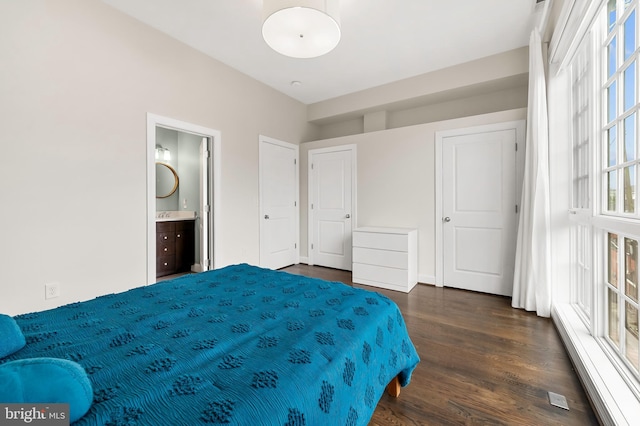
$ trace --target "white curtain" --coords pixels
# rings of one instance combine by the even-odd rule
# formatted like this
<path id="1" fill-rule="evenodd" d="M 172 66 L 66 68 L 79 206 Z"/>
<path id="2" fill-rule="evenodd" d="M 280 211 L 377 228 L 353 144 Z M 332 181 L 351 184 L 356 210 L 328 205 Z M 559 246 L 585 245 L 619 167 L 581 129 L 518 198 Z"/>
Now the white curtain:
<path id="1" fill-rule="evenodd" d="M 512 306 L 530 311 L 536 311 L 539 316 L 550 317 L 551 304 L 550 241 L 549 174 L 548 141 L 548 124 L 545 77 L 540 32 L 536 27 L 530 36 L 529 55 L 529 76 L 528 111 L 526 139 L 525 166 L 520 219 L 518 230 Z"/>

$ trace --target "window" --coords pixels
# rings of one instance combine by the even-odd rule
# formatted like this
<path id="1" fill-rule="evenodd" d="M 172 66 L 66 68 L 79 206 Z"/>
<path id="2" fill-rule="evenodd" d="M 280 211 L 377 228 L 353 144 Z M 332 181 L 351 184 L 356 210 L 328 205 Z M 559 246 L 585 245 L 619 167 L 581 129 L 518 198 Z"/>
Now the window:
<path id="1" fill-rule="evenodd" d="M 589 222 L 591 214 L 591 184 L 590 173 L 592 169 L 591 164 L 591 151 L 592 129 L 594 118 L 590 105 L 590 100 L 593 96 L 591 48 L 590 38 L 586 38 L 581 45 L 571 65 L 572 97 L 572 182 L 571 201 L 573 217 L 573 223 L 571 231 L 572 239 L 571 245 L 573 258 L 572 289 L 573 298 L 576 302 L 585 321 L 590 322 L 592 306 L 592 282 L 591 253 L 593 246 L 591 226 Z"/>
<path id="2" fill-rule="evenodd" d="M 639 106 L 637 93 L 638 89 L 637 64 L 638 53 L 637 49 L 636 12 L 637 0 L 609 0 L 607 6 L 607 31 L 605 43 L 605 65 L 603 94 L 605 123 L 603 131 L 604 169 L 603 177 L 604 183 L 603 212 L 613 215 L 640 218 L 636 201 L 637 171 L 640 160 L 637 154 L 637 119 Z"/>
<path id="3" fill-rule="evenodd" d="M 575 223 L 572 229 L 572 249 L 574 257 L 573 262 L 573 298 L 580 310 L 580 312 L 586 322 L 590 322 L 592 307 L 592 282 L 591 253 L 593 246 L 591 227 L 587 224 Z"/>
<path id="4" fill-rule="evenodd" d="M 630 367 L 638 374 L 639 368 L 638 311 L 638 274 L 637 270 L 638 252 L 638 239 L 608 232 L 606 241 L 608 248 L 606 291 L 606 338 Z"/>
<path id="5" fill-rule="evenodd" d="M 573 159 L 572 208 L 577 209 L 590 209 L 590 181 L 589 177 L 590 169 L 590 127 L 593 120 L 589 106 L 589 96 L 592 86 L 591 77 L 590 46 L 589 39 L 585 39 L 572 64 L 572 105 Z"/>
<path id="6" fill-rule="evenodd" d="M 635 424 L 640 407 L 640 378 L 638 326 L 638 270 L 640 231 L 640 207 L 635 193 L 640 179 L 640 77 L 638 21 L 640 12 L 640 0 L 589 0 L 582 2 L 564 2 L 562 8 L 562 19 L 555 28 L 550 45 L 549 91 L 551 140 L 567 142 L 550 144 L 550 155 L 558 160 L 550 175 L 557 202 L 552 204 L 552 214 L 568 206 L 568 214 L 556 221 L 554 271 L 558 278 L 554 283 L 554 321 L 600 417 L 605 424 Z M 568 175 L 560 167 L 566 162 L 572 166 Z M 570 225 L 568 229 L 561 223 L 565 217 Z M 570 281 L 566 280 L 566 272 L 571 272 Z"/>
<path id="7" fill-rule="evenodd" d="M 638 152 L 638 118 L 640 106 L 638 91 L 640 86 L 638 75 L 638 0 L 609 0 L 606 7 L 602 55 L 602 83 L 600 95 L 602 102 L 602 129 L 600 135 L 600 212 L 607 219 L 600 222 L 603 246 L 600 251 L 603 264 L 601 282 L 598 291 L 602 291 L 602 314 L 605 326 L 603 336 L 620 359 L 636 376 L 640 377 L 638 326 L 638 242 L 640 238 L 640 209 L 637 202 L 638 174 L 640 159 Z"/>

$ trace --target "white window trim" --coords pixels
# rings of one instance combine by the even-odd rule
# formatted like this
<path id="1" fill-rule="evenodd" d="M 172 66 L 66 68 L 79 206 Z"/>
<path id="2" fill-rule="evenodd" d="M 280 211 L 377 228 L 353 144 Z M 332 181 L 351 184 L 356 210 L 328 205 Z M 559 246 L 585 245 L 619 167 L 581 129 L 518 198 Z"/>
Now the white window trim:
<path id="1" fill-rule="evenodd" d="M 570 304 L 556 304 L 552 309 L 552 318 L 565 345 L 568 353 L 601 423 L 605 425 L 636 425 L 640 411 L 640 401 L 618 370 L 596 338 L 592 336 L 576 311 L 576 307 Z"/>
<path id="2" fill-rule="evenodd" d="M 606 0 L 567 0 L 564 4 L 560 13 L 549 47 L 549 63 L 553 75 L 560 69 L 566 67 L 573 57 L 581 41 L 588 32 L 597 16 L 601 6 L 606 3 Z"/>
<path id="3" fill-rule="evenodd" d="M 579 314 L 580 308 L 569 301 L 556 299 L 552 308 L 552 319 L 564 344 L 585 389 L 602 424 L 609 425 L 636 425 L 640 409 L 640 397 L 639 388 L 631 373 L 625 375 L 623 371 L 626 367 L 622 363 L 611 361 L 618 358 L 612 353 L 604 339 L 595 337 L 603 335 L 604 321 L 601 313 L 594 311 L 603 304 L 604 292 L 593 285 L 592 314 L 590 320 Z M 582 40 L 588 33 L 602 6 L 606 5 L 606 0 L 567 0 L 559 17 L 549 49 L 550 69 L 549 75 L 551 79 L 558 78 L 558 86 L 565 95 L 571 96 L 570 85 L 561 82 L 567 77 L 565 72 Z M 638 224 L 610 217 L 599 215 L 599 186 L 592 177 L 591 183 L 593 196 L 591 206 L 594 214 L 591 218 L 588 209 L 564 209 L 559 204 L 553 208 L 558 212 L 567 212 L 568 223 L 577 222 L 592 225 L 594 246 L 601 244 L 603 229 L 638 235 Z M 592 279 L 603 276 L 602 266 L 595 256 L 592 263 Z M 593 127 L 594 135 L 599 135 L 600 130 L 598 121 L 594 120 Z M 566 130 L 557 129 L 559 139 L 567 137 Z M 595 117 L 599 114 L 600 102 L 595 102 Z M 553 284 L 560 287 L 568 285 L 559 280 Z M 592 78 L 595 83 L 601 81 L 595 73 Z M 596 161 L 599 154 L 595 154 L 592 161 Z M 555 279 L 562 274 L 556 271 Z M 599 91 L 600 84 L 593 84 Z M 571 198 L 569 198 L 566 205 L 571 205 Z M 563 177 L 559 175 L 559 186 Z M 599 179 L 599 173 L 592 175 Z M 598 43 L 592 43 L 592 47 L 596 47 Z M 559 221 L 563 226 L 567 222 Z M 554 268 L 561 268 L 557 263 Z"/>

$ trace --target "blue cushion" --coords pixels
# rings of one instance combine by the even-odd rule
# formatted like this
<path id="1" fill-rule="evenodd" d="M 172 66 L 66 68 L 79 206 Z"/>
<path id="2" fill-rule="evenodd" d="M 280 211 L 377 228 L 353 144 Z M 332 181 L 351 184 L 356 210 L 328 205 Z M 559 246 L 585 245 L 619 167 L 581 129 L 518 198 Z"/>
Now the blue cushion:
<path id="1" fill-rule="evenodd" d="M 32 358 L 7 362 L 0 366 L 0 401 L 8 403 L 68 403 L 70 407 L 70 422 L 77 420 L 83 416 L 89 409 L 93 400 L 93 390 L 85 370 L 78 364 L 69 360 L 52 358 Z"/>
<path id="2" fill-rule="evenodd" d="M 0 358 L 3 358 L 16 352 L 25 346 L 25 339 L 23 334 L 16 322 L 12 317 L 2 314 L 0 314 Z"/>

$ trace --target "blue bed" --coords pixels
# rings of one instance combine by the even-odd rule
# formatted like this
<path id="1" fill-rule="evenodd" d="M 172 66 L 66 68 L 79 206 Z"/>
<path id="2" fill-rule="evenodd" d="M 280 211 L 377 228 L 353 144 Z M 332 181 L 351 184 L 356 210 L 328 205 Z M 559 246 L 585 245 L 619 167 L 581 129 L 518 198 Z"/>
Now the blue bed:
<path id="1" fill-rule="evenodd" d="M 78 362 L 86 371 L 93 387 L 94 400 L 89 412 L 74 424 L 81 425 L 190 425 L 205 424 L 268 425 L 366 425 L 388 383 L 397 377 L 401 386 L 407 385 L 419 358 L 407 332 L 403 318 L 397 306 L 383 295 L 345 285 L 242 264 L 184 277 L 49 310 L 14 317 L 26 337 L 27 346 L 0 362 L 37 357 L 58 357 Z"/>

